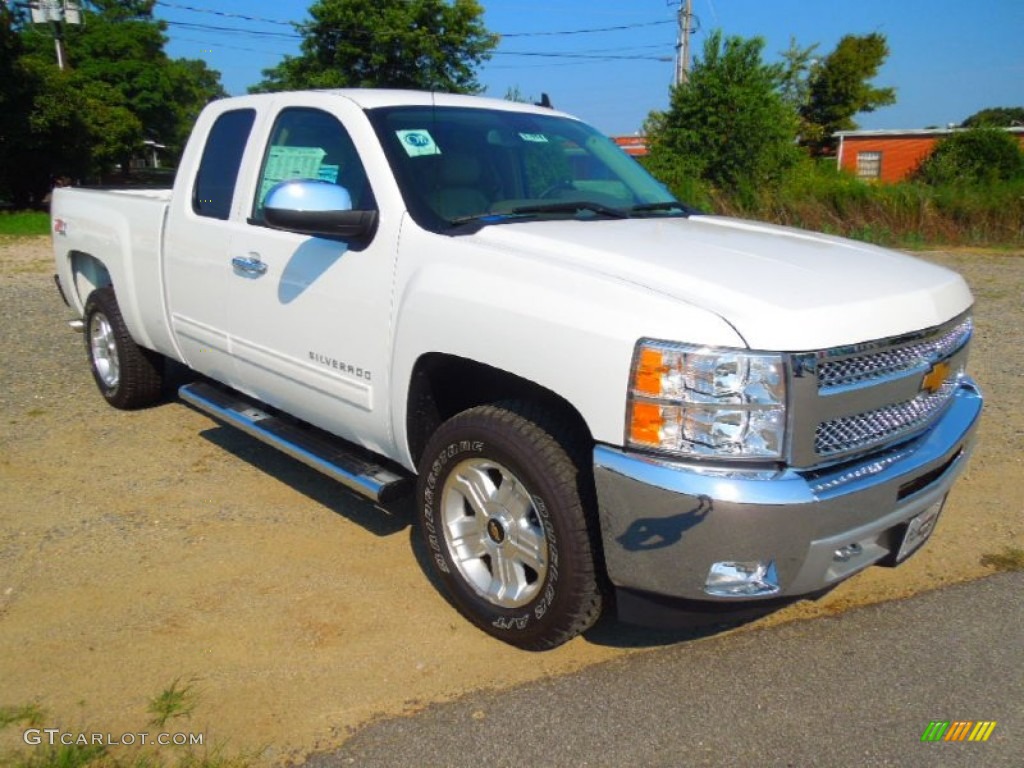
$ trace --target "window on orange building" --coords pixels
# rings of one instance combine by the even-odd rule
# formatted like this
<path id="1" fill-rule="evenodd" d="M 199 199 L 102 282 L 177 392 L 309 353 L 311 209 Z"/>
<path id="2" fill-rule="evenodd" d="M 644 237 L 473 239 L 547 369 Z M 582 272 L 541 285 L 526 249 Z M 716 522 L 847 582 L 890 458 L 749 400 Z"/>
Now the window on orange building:
<path id="1" fill-rule="evenodd" d="M 873 180 L 880 179 L 881 175 L 882 157 L 882 152 L 878 151 L 857 152 L 857 177 L 866 180 Z"/>

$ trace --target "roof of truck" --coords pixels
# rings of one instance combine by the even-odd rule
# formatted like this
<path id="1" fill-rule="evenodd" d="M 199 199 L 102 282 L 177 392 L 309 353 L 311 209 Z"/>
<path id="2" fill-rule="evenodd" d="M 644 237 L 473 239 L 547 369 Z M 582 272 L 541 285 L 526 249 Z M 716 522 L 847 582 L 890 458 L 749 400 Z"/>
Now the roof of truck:
<path id="1" fill-rule="evenodd" d="M 338 96 L 349 100 L 363 109 L 402 106 L 420 106 L 465 107 L 483 109 L 496 109 L 550 115 L 571 116 L 548 107 L 541 107 L 533 104 L 475 96 L 437 92 L 398 89 L 360 88 L 344 88 L 301 91 L 285 91 L 239 97 L 236 98 L 256 101 L 312 93 Z"/>

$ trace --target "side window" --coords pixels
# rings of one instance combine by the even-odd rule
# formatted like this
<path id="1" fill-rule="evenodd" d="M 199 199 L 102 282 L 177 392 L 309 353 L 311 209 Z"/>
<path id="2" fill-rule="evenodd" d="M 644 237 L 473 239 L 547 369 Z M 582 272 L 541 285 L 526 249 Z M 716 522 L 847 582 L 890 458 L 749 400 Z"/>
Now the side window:
<path id="1" fill-rule="evenodd" d="M 309 108 L 289 108 L 281 111 L 275 123 L 264 158 L 253 208 L 253 222 L 261 222 L 263 204 L 269 190 L 279 182 L 291 179 L 309 179 L 325 181 L 345 187 L 350 195 L 354 210 L 371 210 L 376 207 L 364 168 L 349 134 L 337 119 L 328 113 Z"/>
<path id="2" fill-rule="evenodd" d="M 228 219 L 236 183 L 244 150 L 255 119 L 255 110 L 247 109 L 226 112 L 217 118 L 207 139 L 193 189 L 192 209 L 199 215 L 224 220 Z"/>
<path id="3" fill-rule="evenodd" d="M 882 154 L 880 151 L 857 152 L 857 174 L 858 178 L 866 180 L 878 180 L 881 176 Z"/>

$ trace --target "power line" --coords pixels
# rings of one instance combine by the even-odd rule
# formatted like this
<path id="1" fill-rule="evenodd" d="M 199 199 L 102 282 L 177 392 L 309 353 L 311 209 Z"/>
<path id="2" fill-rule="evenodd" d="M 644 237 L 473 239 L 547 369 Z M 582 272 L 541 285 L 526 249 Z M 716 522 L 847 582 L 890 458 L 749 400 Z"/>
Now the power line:
<path id="1" fill-rule="evenodd" d="M 566 36 L 624 31 L 673 24 L 675 20 L 658 20 L 648 22 L 593 28 L 570 30 L 503 33 L 497 33 L 501 38 L 543 37 L 548 36 Z M 204 13 L 227 18 L 235 18 L 248 21 L 281 25 L 286 26 L 295 26 L 295 22 L 266 18 L 211 9 L 202 8 L 161 0 L 156 0 L 156 5 L 197 13 Z M 184 22 L 166 22 L 180 24 Z"/>
<path id="2" fill-rule="evenodd" d="M 289 52 L 272 51 L 265 49 L 259 49 L 220 43 L 212 43 L 208 40 L 201 40 L 185 37 L 175 36 L 175 42 L 188 42 L 225 49 L 242 51 L 263 54 L 269 54 L 281 57 L 290 56 L 293 54 Z"/>
<path id="3" fill-rule="evenodd" d="M 614 60 L 628 60 L 673 61 L 672 57 L 663 57 L 643 55 L 623 55 L 601 54 L 573 53 L 517 52 L 519 51 L 495 51 L 492 55 L 497 56 L 501 55 L 512 56 L 587 59 Z"/>
<path id="4" fill-rule="evenodd" d="M 568 52 L 513 51 L 495 50 L 492 56 L 509 56 L 560 59 L 643 61 L 671 61 L 670 57 L 639 54 L 616 54 L 612 51 L 648 49 L 662 47 L 661 46 L 633 46 L 615 49 L 596 49 Z M 303 39 L 303 35 L 297 32 L 281 32 L 194 22 L 165 20 L 161 20 L 169 26 L 195 31 L 296 40 Z M 563 36 L 612 32 L 672 24 L 675 20 L 662 20 L 651 22 L 574 30 L 514 33 L 499 35 L 504 38 Z M 199 13 L 207 13 L 223 17 L 230 17 L 252 22 L 291 25 L 290 22 L 200 8 L 161 0 L 157 0 L 158 5 Z M 368 40 L 375 37 L 368 32 L 349 34 L 350 39 L 364 38 Z M 257 52 L 252 49 L 235 47 L 236 49 Z"/>
<path id="5" fill-rule="evenodd" d="M 509 51 L 495 50 L 492 55 L 500 55 L 555 58 L 571 58 L 613 60 L 641 60 L 660 61 L 671 60 L 664 57 L 643 55 L 644 54 L 615 55 L 603 53 L 599 50 L 592 53 L 582 52 L 571 53 L 567 52 L 543 52 Z M 230 27 L 189 22 L 169 21 L 164 20 L 167 25 L 188 30 L 247 35 L 297 40 L 303 38 L 302 34 Z M 371 34 L 365 33 L 361 35 L 353 35 L 353 37 L 363 36 L 370 40 Z"/>
<path id="6" fill-rule="evenodd" d="M 206 13 L 227 18 L 235 18 L 254 22 L 274 24 L 286 26 L 293 26 L 295 22 L 247 15 L 211 9 L 200 8 L 161 0 L 156 0 L 156 5 L 182 10 L 199 13 Z"/>
<path id="7" fill-rule="evenodd" d="M 187 22 L 161 20 L 168 25 L 186 29 L 251 35 L 269 37 L 275 37 L 291 39 L 302 39 L 303 36 L 297 33 L 291 33 L 250 29 L 246 29 L 235 27 L 228 27 Z"/>
<path id="8" fill-rule="evenodd" d="M 525 32 L 521 33 L 499 33 L 502 38 L 532 37 L 547 36 L 561 36 L 596 33 L 621 31 L 663 25 L 675 23 L 672 19 L 608 27 L 576 30 L 560 31 Z"/>

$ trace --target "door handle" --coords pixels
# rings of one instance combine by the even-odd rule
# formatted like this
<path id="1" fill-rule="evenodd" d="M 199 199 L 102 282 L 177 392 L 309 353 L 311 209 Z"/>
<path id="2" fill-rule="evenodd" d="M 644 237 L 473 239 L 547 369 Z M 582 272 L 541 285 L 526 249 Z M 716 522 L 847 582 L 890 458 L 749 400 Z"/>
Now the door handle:
<path id="1" fill-rule="evenodd" d="M 259 254 L 252 253 L 245 257 L 239 256 L 232 258 L 232 266 L 237 270 L 250 275 L 263 275 L 267 270 L 267 265 L 259 259 Z"/>

